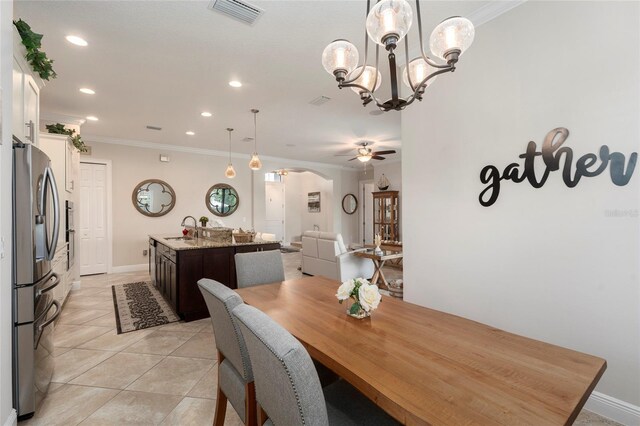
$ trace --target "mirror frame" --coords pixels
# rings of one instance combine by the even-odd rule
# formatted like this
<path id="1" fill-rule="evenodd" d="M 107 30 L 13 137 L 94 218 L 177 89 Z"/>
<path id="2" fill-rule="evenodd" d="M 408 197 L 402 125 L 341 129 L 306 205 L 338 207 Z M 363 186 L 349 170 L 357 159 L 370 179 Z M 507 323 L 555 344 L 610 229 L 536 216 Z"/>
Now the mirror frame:
<path id="1" fill-rule="evenodd" d="M 236 212 L 239 206 L 240 202 L 240 198 L 237 190 L 232 186 L 228 184 L 224 183 L 218 183 L 210 187 L 205 196 L 205 204 L 208 210 L 213 214 L 219 217 L 226 217 L 231 215 Z M 213 192 L 218 189 L 231 189 L 236 195 L 237 202 L 233 208 L 227 213 L 221 213 L 213 209 L 210 204 L 209 201 Z"/>
<path id="2" fill-rule="evenodd" d="M 160 217 L 165 215 L 173 209 L 176 203 L 176 194 L 172 187 L 165 181 L 158 179 L 147 179 L 136 185 L 132 193 L 132 202 L 136 211 L 148 217 Z M 169 193 L 172 198 L 172 202 L 167 205 L 163 204 L 161 212 L 154 213 L 144 209 L 138 201 L 137 195 L 139 194 L 144 186 L 148 187 L 154 183 L 162 186 L 162 193 Z M 168 207 L 166 211 L 164 207 Z"/>
<path id="3" fill-rule="evenodd" d="M 345 213 L 349 215 L 353 214 L 357 211 L 358 207 L 358 201 L 357 197 L 353 194 L 352 193 L 348 193 L 343 197 L 342 202 L 342 208 Z M 350 195 L 352 197 L 355 202 L 355 206 L 353 210 L 354 211 L 349 212 L 345 207 L 345 202 Z"/>

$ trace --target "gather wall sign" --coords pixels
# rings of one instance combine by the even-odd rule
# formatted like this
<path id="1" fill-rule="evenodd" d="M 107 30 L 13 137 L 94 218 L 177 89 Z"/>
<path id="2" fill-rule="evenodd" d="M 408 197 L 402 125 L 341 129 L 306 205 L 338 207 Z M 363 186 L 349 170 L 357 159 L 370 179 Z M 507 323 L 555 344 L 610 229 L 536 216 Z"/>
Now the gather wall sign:
<path id="1" fill-rule="evenodd" d="M 568 129 L 561 127 L 551 130 L 545 137 L 541 151 L 537 151 L 536 143 L 531 140 L 528 144 L 525 153 L 518 157 L 524 159 L 524 164 L 512 163 L 506 166 L 502 172 L 494 165 L 486 165 L 480 173 L 480 179 L 482 183 L 487 185 L 478 198 L 481 205 L 487 208 L 495 203 L 500 194 L 501 182 L 510 180 L 515 183 L 520 183 L 527 180 L 533 188 L 541 188 L 548 179 L 550 172 L 560 170 L 562 157 L 564 157 L 564 162 L 562 166 L 562 178 L 567 187 L 572 188 L 576 186 L 582 177 L 594 177 L 600 175 L 609 167 L 611 180 L 615 185 L 623 186 L 628 183 L 635 169 L 638 154 L 634 152 L 630 155 L 627 163 L 625 155 L 619 152 L 610 152 L 608 146 L 604 145 L 599 148 L 599 165 L 597 155 L 593 153 L 586 154 L 576 160 L 575 165 L 575 171 L 572 177 L 573 159 L 573 150 L 568 147 L 562 147 L 569 135 Z M 534 162 L 538 156 L 541 156 L 545 166 L 545 170 L 539 178 L 535 175 Z"/>

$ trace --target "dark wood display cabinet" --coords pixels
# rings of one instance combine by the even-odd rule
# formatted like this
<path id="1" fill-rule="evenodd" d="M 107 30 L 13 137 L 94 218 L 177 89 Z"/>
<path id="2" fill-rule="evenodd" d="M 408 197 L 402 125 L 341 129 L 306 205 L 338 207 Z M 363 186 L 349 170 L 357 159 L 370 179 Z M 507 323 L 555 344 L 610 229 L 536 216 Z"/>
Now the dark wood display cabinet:
<path id="1" fill-rule="evenodd" d="M 183 249 L 174 249 L 152 238 L 149 242 L 150 246 L 149 270 L 153 284 L 179 316 L 187 322 L 207 317 L 209 314 L 203 297 L 197 285 L 197 281 L 203 278 L 209 278 L 217 281 L 233 289 L 237 289 L 237 284 L 234 257 L 236 253 L 242 253 L 280 249 L 279 243 L 233 245 L 220 247 L 207 247 Z"/>

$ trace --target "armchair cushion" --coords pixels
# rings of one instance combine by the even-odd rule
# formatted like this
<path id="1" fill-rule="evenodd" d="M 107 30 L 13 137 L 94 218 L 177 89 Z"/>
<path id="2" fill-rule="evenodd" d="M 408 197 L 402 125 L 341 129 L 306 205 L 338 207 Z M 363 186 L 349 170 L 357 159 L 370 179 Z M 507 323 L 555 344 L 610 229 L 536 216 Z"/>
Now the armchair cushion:
<path id="1" fill-rule="evenodd" d="M 374 267 L 370 259 L 361 258 L 353 256 L 352 252 L 347 251 L 341 234 L 336 233 L 313 231 L 307 231 L 303 233 L 302 242 L 303 256 L 302 269 L 303 273 L 311 275 L 321 275 L 330 278 L 343 281 L 353 278 L 359 277 L 370 278 L 373 274 Z"/>

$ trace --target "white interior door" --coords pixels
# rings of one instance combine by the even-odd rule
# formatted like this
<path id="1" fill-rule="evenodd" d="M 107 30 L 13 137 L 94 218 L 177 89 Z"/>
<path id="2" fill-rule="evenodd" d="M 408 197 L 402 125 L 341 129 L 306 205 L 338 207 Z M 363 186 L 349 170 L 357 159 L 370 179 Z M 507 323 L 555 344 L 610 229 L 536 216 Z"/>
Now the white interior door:
<path id="1" fill-rule="evenodd" d="M 107 252 L 108 248 L 107 233 L 106 208 L 107 195 L 106 190 L 106 164 L 81 163 L 80 170 L 80 222 L 79 243 L 80 275 L 107 273 Z"/>
<path id="2" fill-rule="evenodd" d="M 276 235 L 276 240 L 280 241 L 284 241 L 284 184 L 281 182 L 265 182 L 265 200 L 266 204 L 265 223 L 265 230 L 262 232 L 272 233 Z"/>

